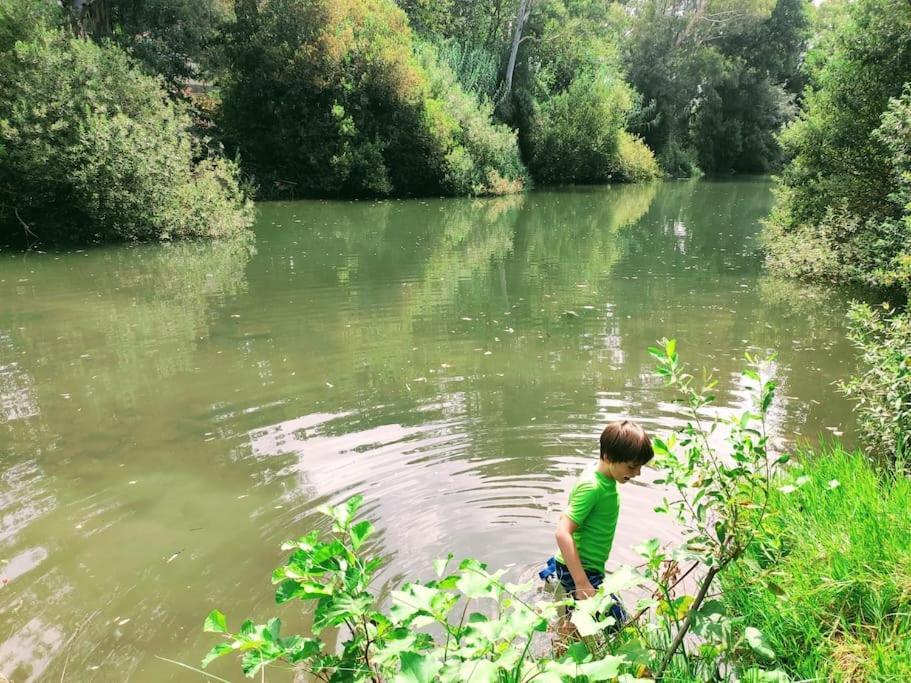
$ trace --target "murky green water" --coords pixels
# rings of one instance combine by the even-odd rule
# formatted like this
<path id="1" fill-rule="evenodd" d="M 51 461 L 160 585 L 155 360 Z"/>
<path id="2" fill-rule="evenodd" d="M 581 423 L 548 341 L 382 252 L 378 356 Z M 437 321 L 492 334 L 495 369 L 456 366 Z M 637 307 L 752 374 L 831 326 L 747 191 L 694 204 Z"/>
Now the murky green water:
<path id="1" fill-rule="evenodd" d="M 0 672 L 13 680 L 146 681 L 202 679 L 155 656 L 197 663 L 213 640 L 200 632 L 205 613 L 220 606 L 232 621 L 278 613 L 295 627 L 306 623 L 298 608 L 273 606 L 269 572 L 281 559 L 280 542 L 320 524 L 314 506 L 362 491 L 391 562 L 384 576 L 425 574 L 433 558 L 447 552 L 475 556 L 529 578 L 552 550 L 552 529 L 570 477 L 594 457 L 597 433 L 606 420 L 630 415 L 659 433 L 680 423 L 679 411 L 653 376 L 646 347 L 663 335 L 675 335 L 685 358 L 713 369 L 720 380 L 719 405 L 740 410 L 747 400 L 738 373 L 744 349 L 780 351 L 774 370 L 782 388 L 773 416 L 781 442 L 850 430 L 850 408 L 832 384 L 852 368 L 852 352 L 843 338 L 843 296 L 763 276 L 757 251 L 758 222 L 772 205 L 767 180 L 549 191 L 505 199 L 350 203 L 306 202 L 263 205 L 256 228 L 255 252 L 229 244 L 117 247 L 62 254 L 0 255 L 0 574 L 10 580 L 0 591 Z M 630 547 L 646 536 L 674 536 L 666 521 L 649 511 L 659 495 L 649 481 L 625 488 L 615 560 L 634 560 Z M 235 681 L 240 669 L 231 661 L 212 670 Z"/>

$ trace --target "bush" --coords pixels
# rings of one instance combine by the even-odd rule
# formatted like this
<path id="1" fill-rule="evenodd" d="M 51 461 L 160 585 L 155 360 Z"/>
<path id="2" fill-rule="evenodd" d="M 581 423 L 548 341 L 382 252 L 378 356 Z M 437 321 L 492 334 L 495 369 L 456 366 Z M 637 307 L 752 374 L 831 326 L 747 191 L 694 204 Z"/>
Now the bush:
<path id="1" fill-rule="evenodd" d="M 901 283 L 911 244 L 911 226 L 909 222 L 908 155 L 911 145 L 911 97 L 905 87 L 911 68 L 911 34 L 905 29 L 911 18 L 911 6 L 898 0 L 862 0 L 845 6 L 843 17 L 807 61 L 816 67 L 812 73 L 814 86 L 806 95 L 804 112 L 781 134 L 785 152 L 793 158 L 784 170 L 778 208 L 769 223 L 767 244 L 772 255 L 771 264 L 787 271 L 792 262 L 784 252 L 795 242 L 810 246 L 803 251 L 832 254 L 818 268 L 796 266 L 794 274 L 823 274 L 831 278 L 887 286 Z"/>
<path id="2" fill-rule="evenodd" d="M 439 60 L 433 46 L 423 44 L 417 52 L 427 80 L 427 93 L 426 106 L 431 127 L 444 154 L 442 186 L 445 193 L 453 195 L 499 195 L 517 192 L 523 189 L 525 170 L 520 158 L 516 134 L 505 125 L 492 123 L 493 107 L 491 102 L 463 90 L 450 67 Z"/>
<path id="3" fill-rule="evenodd" d="M 654 154 L 642 139 L 625 131 L 620 131 L 618 138 L 618 144 L 617 157 L 614 169 L 614 177 L 625 182 L 636 182 L 652 180 L 660 177 L 662 173 Z"/>
<path id="4" fill-rule="evenodd" d="M 619 164 L 620 137 L 632 104 L 632 94 L 628 86 L 619 78 L 612 78 L 607 71 L 590 71 L 575 76 L 565 90 L 549 96 L 539 96 L 534 105 L 529 135 L 530 151 L 529 165 L 534 177 L 546 183 L 597 183 L 611 179 Z"/>
<path id="5" fill-rule="evenodd" d="M 73 241 L 218 237 L 242 232 L 251 222 L 252 211 L 239 185 L 237 167 L 219 156 L 201 156 L 201 146 L 189 135 L 190 119 L 182 109 L 168 101 L 159 81 L 140 73 L 120 49 L 71 37 L 65 30 L 39 26 L 27 42 L 20 41 L 0 56 L 0 226 L 8 239 L 37 236 L 45 240 Z"/>
<path id="6" fill-rule="evenodd" d="M 727 606 L 762 631 L 782 668 L 796 680 L 871 681 L 911 681 L 911 547 L 906 540 L 911 536 L 911 478 L 878 475 L 864 456 L 845 452 L 836 447 L 803 453 L 802 464 L 780 482 L 769 502 L 770 521 L 767 530 L 749 550 L 747 560 L 723 578 Z"/>
<path id="7" fill-rule="evenodd" d="M 246 167 L 257 176 L 266 195 L 289 186 L 302 195 L 361 196 L 467 194 L 486 194 L 521 188 L 523 172 L 512 135 L 505 127 L 492 125 L 489 106 L 464 92 L 449 68 L 439 63 L 432 46 L 415 47 L 405 14 L 390 0 L 269 0 L 263 3 L 240 1 L 227 52 L 231 68 L 224 94 L 224 128 L 234 147 L 240 151 Z"/>
<path id="8" fill-rule="evenodd" d="M 907 460 L 911 455 L 911 316 L 908 312 L 890 315 L 873 309 L 865 304 L 856 304 L 851 307 L 849 337 L 859 352 L 866 369 L 844 385 L 845 392 L 853 398 L 865 449 L 886 464 Z"/>
<path id="9" fill-rule="evenodd" d="M 702 172 L 697 163 L 694 154 L 685 148 L 677 140 L 673 140 L 667 144 L 658 156 L 658 162 L 661 169 L 668 175 L 674 178 L 690 178 L 702 176 Z"/>

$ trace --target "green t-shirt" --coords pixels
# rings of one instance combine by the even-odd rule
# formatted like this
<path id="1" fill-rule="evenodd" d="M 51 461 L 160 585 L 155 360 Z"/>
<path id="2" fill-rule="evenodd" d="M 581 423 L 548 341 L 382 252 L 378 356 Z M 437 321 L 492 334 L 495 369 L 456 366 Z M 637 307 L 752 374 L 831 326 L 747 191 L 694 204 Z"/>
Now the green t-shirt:
<path id="1" fill-rule="evenodd" d="M 583 473 L 576 482 L 570 494 L 569 503 L 563 513 L 579 526 L 573 536 L 584 569 L 604 572 L 604 566 L 611 549 L 619 514 L 619 501 L 616 481 L 603 475 L 593 468 Z M 558 551 L 555 557 L 560 562 L 565 564 L 562 554 Z"/>

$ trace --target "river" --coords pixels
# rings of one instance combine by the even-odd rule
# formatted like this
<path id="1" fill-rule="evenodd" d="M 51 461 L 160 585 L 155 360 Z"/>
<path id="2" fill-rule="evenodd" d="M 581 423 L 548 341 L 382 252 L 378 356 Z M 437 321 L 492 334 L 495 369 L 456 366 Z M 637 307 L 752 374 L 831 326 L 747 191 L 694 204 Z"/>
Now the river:
<path id="1" fill-rule="evenodd" d="M 834 384 L 854 368 L 853 352 L 844 338 L 845 294 L 770 277 L 763 272 L 757 234 L 773 202 L 769 179 L 744 179 L 540 191 L 500 199 L 269 203 L 259 206 L 253 246 L 232 243 L 118 246 L 52 253 L 0 254 L 0 563 L 0 673 L 13 680 L 143 681 L 204 680 L 157 657 L 196 664 L 215 639 L 200 631 L 205 614 L 217 606 L 235 627 L 243 618 L 279 615 L 292 627 L 304 628 L 307 618 L 296 605 L 275 607 L 269 573 L 282 561 L 281 541 L 324 524 L 314 508 L 361 491 L 378 530 L 375 548 L 391 558 L 381 578 L 427 576 L 432 559 L 452 551 L 531 578 L 553 549 L 553 526 L 573 475 L 597 456 L 597 435 L 607 420 L 630 416 L 658 435 L 680 424 L 681 411 L 654 375 L 647 347 L 663 336 L 675 336 L 683 359 L 714 371 L 721 410 L 742 410 L 749 404 L 740 372 L 744 352 L 779 352 L 770 369 L 780 386 L 771 421 L 779 446 L 821 436 L 853 442 L 851 409 Z M 660 500 L 651 474 L 625 487 L 613 562 L 636 561 L 631 547 L 648 536 L 674 537 L 668 520 L 650 511 Z M 217 662 L 212 672 L 241 681 L 238 663 Z"/>

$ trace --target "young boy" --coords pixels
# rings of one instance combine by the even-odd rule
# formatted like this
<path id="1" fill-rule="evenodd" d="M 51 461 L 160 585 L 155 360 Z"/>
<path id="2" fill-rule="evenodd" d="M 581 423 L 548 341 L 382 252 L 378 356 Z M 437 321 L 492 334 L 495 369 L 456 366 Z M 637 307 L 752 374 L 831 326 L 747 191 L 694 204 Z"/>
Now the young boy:
<path id="1" fill-rule="evenodd" d="M 571 491 L 568 504 L 558 523 L 556 537 L 559 552 L 548 563 L 548 568 L 541 572 L 542 579 L 554 574 L 566 591 L 578 600 L 593 596 L 605 577 L 605 563 L 610 553 L 619 514 L 617 485 L 625 483 L 639 475 L 642 467 L 654 456 L 649 437 L 640 426 L 630 421 L 625 420 L 607 424 L 600 437 L 600 458 L 597 466 L 584 472 L 575 483 Z M 618 609 L 610 611 L 619 622 L 624 615 L 618 604 Z"/>

